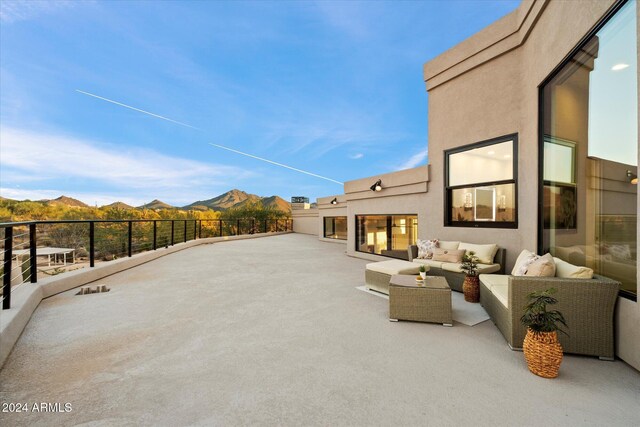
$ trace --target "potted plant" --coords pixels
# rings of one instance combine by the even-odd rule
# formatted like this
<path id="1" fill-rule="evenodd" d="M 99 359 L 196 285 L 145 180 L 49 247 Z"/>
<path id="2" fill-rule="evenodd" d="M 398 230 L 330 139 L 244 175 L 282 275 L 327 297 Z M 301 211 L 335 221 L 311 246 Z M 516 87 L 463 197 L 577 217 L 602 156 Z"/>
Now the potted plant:
<path id="1" fill-rule="evenodd" d="M 470 251 L 463 256 L 461 266 L 461 270 L 466 274 L 463 284 L 463 292 L 465 301 L 475 303 L 479 302 L 479 287 L 478 268 L 479 258 L 476 256 L 474 251 Z"/>
<path id="2" fill-rule="evenodd" d="M 536 375 L 547 378 L 554 378 L 558 376 L 559 369 L 563 356 L 563 349 L 558 340 L 558 331 L 567 334 L 560 328 L 560 324 L 568 327 L 561 312 L 554 310 L 548 311 L 546 306 L 558 303 L 557 299 L 551 296 L 557 289 L 551 288 L 544 291 L 533 292 L 527 296 L 528 303 L 524 308 L 524 313 L 520 320 L 528 329 L 524 340 L 523 349 L 529 370 Z"/>
<path id="3" fill-rule="evenodd" d="M 425 279 L 426 275 L 426 269 L 424 265 L 420 265 L 419 269 L 419 273 L 422 279 Z"/>

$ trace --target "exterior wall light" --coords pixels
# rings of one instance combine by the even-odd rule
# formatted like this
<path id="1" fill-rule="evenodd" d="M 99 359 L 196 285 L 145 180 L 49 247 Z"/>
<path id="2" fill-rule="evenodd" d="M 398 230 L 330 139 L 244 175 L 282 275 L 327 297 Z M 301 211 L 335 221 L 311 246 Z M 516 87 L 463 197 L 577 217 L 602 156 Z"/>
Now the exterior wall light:
<path id="1" fill-rule="evenodd" d="M 381 179 L 379 179 L 370 187 L 371 191 L 373 191 L 378 192 L 382 190 L 382 185 Z"/>
<path id="2" fill-rule="evenodd" d="M 626 173 L 628 179 L 631 184 L 637 185 L 638 183 L 638 178 L 637 174 L 632 173 L 630 170 L 627 170 Z"/>
<path id="3" fill-rule="evenodd" d="M 333 205 L 337 205 L 338 203 L 337 198 L 334 198 L 330 203 Z"/>

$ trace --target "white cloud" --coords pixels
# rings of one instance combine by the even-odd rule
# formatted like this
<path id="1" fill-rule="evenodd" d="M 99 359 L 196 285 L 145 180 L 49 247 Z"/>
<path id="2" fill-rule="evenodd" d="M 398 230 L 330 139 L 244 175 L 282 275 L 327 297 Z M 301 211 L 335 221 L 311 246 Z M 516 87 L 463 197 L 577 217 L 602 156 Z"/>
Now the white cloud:
<path id="1" fill-rule="evenodd" d="M 2 127 L 0 131 L 0 162 L 5 188 L 11 181 L 11 186 L 30 183 L 29 187 L 36 187 L 35 181 L 46 182 L 47 187 L 53 186 L 56 181 L 68 183 L 76 182 L 79 186 L 101 188 L 97 191 L 118 194 L 116 200 L 134 194 L 143 199 L 164 197 L 177 202 L 191 202 L 190 198 L 203 196 L 203 190 L 215 187 L 228 187 L 230 179 L 237 180 L 252 177 L 255 173 L 240 168 L 197 161 L 164 155 L 152 150 L 136 148 L 128 149 L 119 146 L 103 144 L 60 135 L 47 135 L 18 129 Z"/>
<path id="2" fill-rule="evenodd" d="M 397 170 L 411 169 L 417 166 L 426 160 L 428 155 L 428 149 L 426 148 L 417 153 L 410 158 L 404 163 L 397 168 Z"/>
<path id="3" fill-rule="evenodd" d="M 0 2 L 0 22 L 9 23 L 31 19 L 42 13 L 51 13 L 58 10 L 72 7 L 81 3 L 68 0 L 44 0 L 40 1 L 30 0 L 4 0 Z"/>
<path id="4" fill-rule="evenodd" d="M 364 155 L 363 153 L 357 153 L 350 155 L 349 158 L 352 159 L 357 160 L 355 159 L 360 159 L 365 156 Z"/>

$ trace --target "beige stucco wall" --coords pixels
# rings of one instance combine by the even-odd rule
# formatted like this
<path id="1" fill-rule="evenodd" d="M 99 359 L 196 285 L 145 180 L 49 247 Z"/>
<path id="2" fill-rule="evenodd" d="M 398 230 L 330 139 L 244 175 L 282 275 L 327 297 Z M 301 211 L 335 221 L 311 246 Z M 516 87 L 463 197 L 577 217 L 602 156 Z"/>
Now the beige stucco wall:
<path id="1" fill-rule="evenodd" d="M 426 231 L 427 192 L 429 188 L 429 165 L 415 168 L 351 181 L 345 183 L 345 196 L 347 203 L 347 212 L 349 232 L 347 246 L 347 255 L 374 260 L 387 260 L 389 258 L 356 251 L 355 230 L 355 215 L 373 215 L 416 214 L 418 218 L 418 235 L 423 235 Z M 372 192 L 369 187 L 378 179 L 382 180 L 382 192 Z"/>
<path id="2" fill-rule="evenodd" d="M 583 0 L 579 2 L 557 1 L 528 1 L 523 2 L 516 11 L 440 56 L 424 65 L 424 76 L 428 92 L 429 113 L 428 132 L 429 157 L 432 173 L 427 200 L 429 208 L 426 213 L 427 230 L 421 229 L 420 237 L 436 237 L 441 239 L 480 242 L 495 242 L 507 249 L 507 269 L 511 268 L 521 249 L 537 250 L 538 175 L 538 88 L 542 82 L 594 26 L 615 2 L 614 0 Z M 504 135 L 518 133 L 518 201 L 519 223 L 517 229 L 486 229 L 444 227 L 444 150 Z M 640 370 L 640 304 L 620 297 L 616 317 L 618 356 Z"/>
<path id="3" fill-rule="evenodd" d="M 292 209 L 293 229 L 294 233 L 317 235 L 318 231 L 318 211 L 317 207 L 312 209 Z"/>

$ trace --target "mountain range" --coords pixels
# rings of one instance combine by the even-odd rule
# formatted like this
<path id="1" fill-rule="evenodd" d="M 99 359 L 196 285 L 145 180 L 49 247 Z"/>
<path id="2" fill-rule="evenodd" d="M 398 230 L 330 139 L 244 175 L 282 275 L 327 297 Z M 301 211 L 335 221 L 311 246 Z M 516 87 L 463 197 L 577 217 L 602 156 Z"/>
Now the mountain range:
<path id="1" fill-rule="evenodd" d="M 224 211 L 231 208 L 237 208 L 254 203 L 259 203 L 266 207 L 272 207 L 287 212 L 291 211 L 291 204 L 277 195 L 265 197 L 247 193 L 241 190 L 234 189 L 210 199 L 197 201 L 184 206 L 173 206 L 157 199 L 136 208 L 141 209 L 171 209 L 192 210 L 207 211 L 205 210 Z M 40 202 L 52 205 L 65 205 L 75 207 L 88 207 L 90 206 L 79 200 L 69 197 L 63 195 L 55 199 L 50 199 L 38 200 Z M 109 207 L 121 209 L 133 209 L 133 207 L 123 202 L 118 201 L 102 207 Z M 0 200 L 9 200 L 11 199 L 0 198 Z"/>

